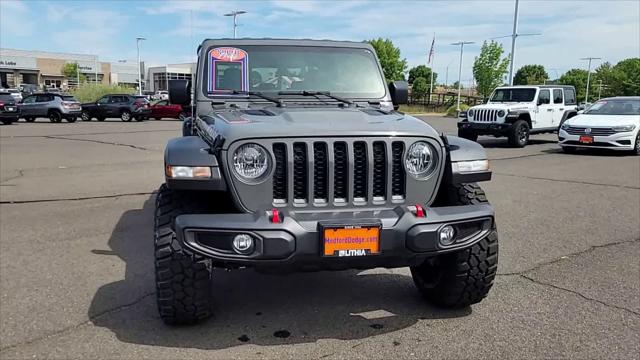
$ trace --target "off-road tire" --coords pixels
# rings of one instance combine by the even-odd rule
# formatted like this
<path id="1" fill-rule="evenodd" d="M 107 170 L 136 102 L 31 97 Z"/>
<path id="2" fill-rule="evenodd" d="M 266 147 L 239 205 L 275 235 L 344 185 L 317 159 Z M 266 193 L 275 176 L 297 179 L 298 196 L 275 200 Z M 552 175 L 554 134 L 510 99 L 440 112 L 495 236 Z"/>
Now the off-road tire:
<path id="1" fill-rule="evenodd" d="M 522 148 L 526 146 L 529 140 L 530 130 L 528 123 L 524 120 L 518 120 L 510 127 L 508 134 L 508 142 L 510 147 Z"/>
<path id="2" fill-rule="evenodd" d="M 91 121 L 92 118 L 89 112 L 87 111 L 82 111 L 80 116 L 82 121 Z"/>
<path id="3" fill-rule="evenodd" d="M 572 154 L 576 153 L 577 149 L 577 148 L 570 146 L 561 146 L 563 152 L 568 154 Z"/>
<path id="4" fill-rule="evenodd" d="M 158 191 L 156 202 L 154 232 L 156 286 L 157 302 L 161 319 L 167 324 L 171 325 L 182 324 L 192 324 L 211 316 L 211 265 L 209 260 L 182 247 L 176 236 L 173 226 L 174 220 L 178 215 L 188 212 L 188 204 L 183 198 L 163 184 Z"/>
<path id="5" fill-rule="evenodd" d="M 450 308 L 461 308 L 479 302 L 486 297 L 493 284 L 497 269 L 498 257 L 498 241 L 497 232 L 493 231 L 484 238 L 472 246 L 456 252 L 442 255 L 430 259 L 418 266 L 411 267 L 412 276 L 415 284 L 426 300 L 433 305 Z M 460 185 L 450 185 L 447 191 L 450 206 L 488 203 L 484 191 L 476 184 L 464 184 Z"/>
<path id="6" fill-rule="evenodd" d="M 50 122 L 55 123 L 61 123 L 62 121 L 62 117 L 61 112 L 53 110 L 55 111 L 50 111 L 48 115 Z"/>
<path id="7" fill-rule="evenodd" d="M 37 119 L 34 117 L 25 117 L 25 119 L 24 117 L 25 121 L 30 123 L 35 121 Z"/>
<path id="8" fill-rule="evenodd" d="M 478 138 L 478 134 L 472 130 L 466 129 L 458 129 L 458 137 L 459 137 L 476 142 Z"/>
<path id="9" fill-rule="evenodd" d="M 75 116 L 71 116 L 73 117 L 67 117 L 66 120 L 68 123 L 75 123 L 77 119 L 77 117 Z"/>

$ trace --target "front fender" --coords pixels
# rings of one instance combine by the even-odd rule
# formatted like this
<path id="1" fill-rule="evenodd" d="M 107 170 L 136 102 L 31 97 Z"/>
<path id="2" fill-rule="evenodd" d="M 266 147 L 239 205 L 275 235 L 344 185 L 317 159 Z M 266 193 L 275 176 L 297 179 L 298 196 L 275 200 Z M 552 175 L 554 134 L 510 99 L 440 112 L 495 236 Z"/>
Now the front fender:
<path id="1" fill-rule="evenodd" d="M 450 175 L 449 180 L 454 184 L 478 182 L 491 180 L 492 173 L 489 168 L 481 171 L 465 172 L 459 171 L 459 167 L 453 164 L 458 163 L 480 160 L 487 160 L 486 150 L 481 145 L 476 142 L 454 136 L 447 135 L 443 138 L 448 145 L 447 167 L 446 172 Z"/>
<path id="2" fill-rule="evenodd" d="M 222 174 L 217 157 L 209 151 L 209 145 L 197 136 L 188 136 L 186 137 L 174 138 L 169 141 L 166 147 L 164 157 L 165 168 L 168 166 L 207 166 L 211 168 L 211 173 L 212 177 L 209 179 L 174 179 L 166 177 L 166 182 L 169 187 L 173 189 L 194 190 L 206 190 L 227 191 L 226 182 Z"/>

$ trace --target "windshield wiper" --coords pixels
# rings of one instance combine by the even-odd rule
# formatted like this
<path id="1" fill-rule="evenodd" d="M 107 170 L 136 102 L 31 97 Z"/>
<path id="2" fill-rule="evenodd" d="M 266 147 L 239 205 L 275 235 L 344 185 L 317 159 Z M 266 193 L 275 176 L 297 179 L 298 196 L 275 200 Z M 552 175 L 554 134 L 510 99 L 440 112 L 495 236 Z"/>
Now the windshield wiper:
<path id="1" fill-rule="evenodd" d="M 274 103 L 279 107 L 283 107 L 285 106 L 284 102 L 280 99 L 275 98 L 265 95 L 264 94 L 260 92 L 248 91 L 243 91 L 233 90 L 232 94 L 237 95 L 244 95 L 255 96 Z"/>
<path id="2" fill-rule="evenodd" d="M 293 95 L 312 96 L 317 97 L 321 95 L 325 96 L 351 106 L 354 102 L 350 100 L 340 97 L 333 95 L 327 91 L 312 91 L 303 90 L 299 91 L 282 91 L 278 92 L 278 95 Z"/>

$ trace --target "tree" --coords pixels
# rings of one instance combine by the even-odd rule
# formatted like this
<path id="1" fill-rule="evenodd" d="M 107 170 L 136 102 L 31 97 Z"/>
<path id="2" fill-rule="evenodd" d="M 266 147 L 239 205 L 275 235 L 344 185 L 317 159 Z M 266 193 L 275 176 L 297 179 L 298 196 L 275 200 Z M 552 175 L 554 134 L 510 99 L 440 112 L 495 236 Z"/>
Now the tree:
<path id="1" fill-rule="evenodd" d="M 613 68 L 613 73 L 614 83 L 609 85 L 614 96 L 640 96 L 640 58 L 628 58 L 617 63 Z"/>
<path id="2" fill-rule="evenodd" d="M 571 85 L 575 87 L 576 91 L 576 95 L 579 103 L 585 101 L 586 91 L 586 86 L 588 74 L 587 70 L 581 69 L 571 69 L 562 75 L 558 80 L 558 84 L 565 85 Z M 594 83 L 594 79 L 593 75 L 590 84 L 590 88 L 589 92 L 591 101 L 597 97 L 597 87 Z"/>
<path id="3" fill-rule="evenodd" d="M 424 99 L 427 94 L 428 94 L 429 90 L 429 81 L 423 77 L 417 77 L 413 83 L 412 88 L 412 98 L 417 99 Z"/>
<path id="4" fill-rule="evenodd" d="M 514 77 L 514 85 L 538 85 L 543 84 L 549 79 L 549 75 L 545 70 L 544 66 L 540 65 L 526 65 L 518 69 Z"/>
<path id="5" fill-rule="evenodd" d="M 427 80 L 430 85 L 432 69 L 424 65 L 419 65 L 414 67 L 409 70 L 408 79 L 409 84 L 413 84 L 416 79 L 421 77 Z M 438 74 L 434 72 L 434 77 L 433 79 L 435 85 Z"/>
<path id="6" fill-rule="evenodd" d="M 398 80 L 403 80 L 405 79 L 404 75 L 407 65 L 406 59 L 401 59 L 400 53 L 400 49 L 394 46 L 391 40 L 379 38 L 368 41 L 374 48 L 379 59 L 387 82 Z"/>
<path id="7" fill-rule="evenodd" d="M 78 75 L 78 64 L 76 63 L 65 63 L 62 68 L 61 71 L 62 75 L 69 79 L 77 79 L 79 76 L 80 82 L 82 82 L 86 81 L 86 77 L 84 74 L 80 73 Z"/>
<path id="8" fill-rule="evenodd" d="M 482 45 L 480 55 L 475 58 L 473 69 L 474 77 L 476 81 L 478 92 L 485 100 L 495 88 L 503 84 L 503 78 L 507 70 L 509 63 L 508 58 L 501 58 L 504 51 L 502 45 L 492 40 L 489 44 L 485 41 Z"/>
<path id="9" fill-rule="evenodd" d="M 457 89 L 459 85 L 459 82 L 457 81 L 455 81 L 452 86 L 453 89 Z M 464 86 L 459 87 L 462 89 L 460 90 L 464 89 Z"/>
<path id="10" fill-rule="evenodd" d="M 604 97 L 615 96 L 615 92 L 614 88 L 616 88 L 617 80 L 614 72 L 613 67 L 610 62 L 604 62 L 597 68 L 592 75 L 592 79 L 593 83 L 597 86 L 597 90 L 600 97 Z M 595 101 L 596 97 L 593 98 Z"/>

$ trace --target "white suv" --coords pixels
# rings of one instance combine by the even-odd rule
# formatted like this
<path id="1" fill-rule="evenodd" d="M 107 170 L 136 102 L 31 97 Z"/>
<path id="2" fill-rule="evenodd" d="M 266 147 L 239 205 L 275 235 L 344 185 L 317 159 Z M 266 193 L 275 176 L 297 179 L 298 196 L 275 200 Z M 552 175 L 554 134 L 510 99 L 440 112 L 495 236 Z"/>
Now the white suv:
<path id="1" fill-rule="evenodd" d="M 553 85 L 513 86 L 496 88 L 490 97 L 487 103 L 470 108 L 466 113 L 461 113 L 462 120 L 458 124 L 458 136 L 475 141 L 479 135 L 492 135 L 496 137 L 507 136 L 511 147 L 523 147 L 527 144 L 530 134 L 549 133 L 556 133 L 565 120 L 577 114 L 576 92 L 573 86 Z"/>

